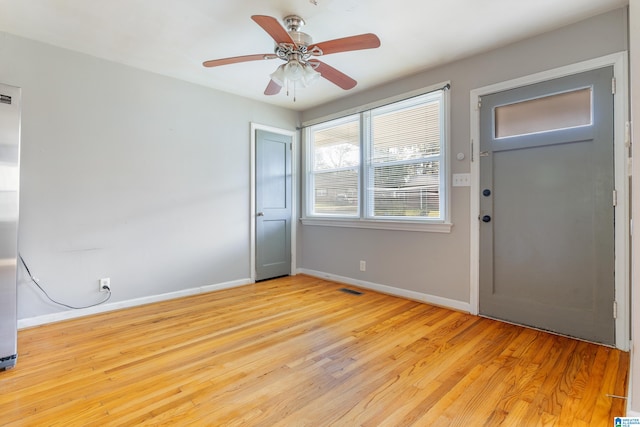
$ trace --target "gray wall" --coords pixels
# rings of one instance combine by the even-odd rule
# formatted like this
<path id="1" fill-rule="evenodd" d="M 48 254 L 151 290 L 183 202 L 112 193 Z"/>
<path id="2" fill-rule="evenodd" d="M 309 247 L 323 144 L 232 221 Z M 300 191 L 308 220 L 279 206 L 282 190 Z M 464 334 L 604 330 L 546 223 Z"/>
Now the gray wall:
<path id="1" fill-rule="evenodd" d="M 0 33 L 0 81 L 23 89 L 20 226 L 19 248 L 32 271 L 52 296 L 74 306 L 99 301 L 98 278 L 111 277 L 114 302 L 250 278 L 250 122 L 294 130 L 299 118 L 297 113 L 6 34 Z M 21 273 L 18 291 L 18 315 L 21 319 L 64 310 L 46 302 Z"/>
<path id="2" fill-rule="evenodd" d="M 451 191 L 451 205 L 453 228 L 450 234 L 406 232 L 309 226 L 300 226 L 297 257 L 300 268 L 311 270 L 464 302 L 469 302 L 470 267 L 469 187 L 457 187 Z M 451 80 L 451 173 L 469 173 L 470 110 L 469 99 L 471 89 L 602 56 L 627 49 L 627 11 L 625 7 L 551 32 L 438 68 L 434 69 L 304 112 L 302 118 L 304 122 L 447 80 Z M 359 260 L 367 260 L 367 272 L 359 272 Z M 457 161 L 454 154 L 465 152 L 465 160 Z"/>
<path id="3" fill-rule="evenodd" d="M 54 297 L 76 306 L 98 301 L 97 278 L 111 276 L 114 302 L 228 282 L 247 280 L 250 276 L 250 241 L 249 122 L 292 130 L 299 121 L 297 113 L 39 43 L 0 33 L 0 81 L 23 88 L 20 249 L 35 274 Z M 297 267 L 460 301 L 469 302 L 469 188 L 453 188 L 451 195 L 453 230 L 448 234 L 338 228 L 298 225 Z M 450 173 L 469 172 L 469 93 L 471 89 L 626 49 L 627 9 L 621 9 L 546 34 L 406 78 L 302 113 L 305 121 L 451 79 L 451 153 L 465 152 L 465 161 L 452 160 Z M 64 310 L 46 302 L 22 274 L 19 283 L 19 319 L 23 319 Z M 367 272 L 358 272 L 358 260 L 367 259 Z"/>

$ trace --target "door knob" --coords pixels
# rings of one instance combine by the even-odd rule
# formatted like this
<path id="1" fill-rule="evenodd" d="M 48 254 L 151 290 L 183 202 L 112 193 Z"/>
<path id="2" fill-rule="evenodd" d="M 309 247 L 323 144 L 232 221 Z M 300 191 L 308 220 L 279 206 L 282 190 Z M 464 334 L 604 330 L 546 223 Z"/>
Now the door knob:
<path id="1" fill-rule="evenodd" d="M 257 216 L 262 217 L 260 216 L 264 216 L 264 213 L 263 212 L 259 212 L 258 211 Z"/>
<path id="2" fill-rule="evenodd" d="M 486 223 L 490 222 L 491 220 L 491 216 L 487 215 L 485 215 L 482 217 L 482 221 Z"/>
<path id="3" fill-rule="evenodd" d="M 483 196 L 487 197 L 491 195 L 491 190 L 489 189 L 484 189 L 482 193 L 483 195 Z"/>

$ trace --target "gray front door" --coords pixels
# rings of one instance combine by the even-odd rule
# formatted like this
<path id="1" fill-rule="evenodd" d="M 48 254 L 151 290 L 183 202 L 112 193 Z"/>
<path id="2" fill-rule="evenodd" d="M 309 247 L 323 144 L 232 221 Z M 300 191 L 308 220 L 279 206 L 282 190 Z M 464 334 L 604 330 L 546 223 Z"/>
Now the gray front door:
<path id="1" fill-rule="evenodd" d="M 292 137 L 269 132 L 257 129 L 256 137 L 256 280 L 262 280 L 291 274 L 291 151 Z"/>
<path id="2" fill-rule="evenodd" d="M 615 344 L 614 295 L 614 191 L 612 66 L 518 88 L 481 97 L 480 118 L 480 314 L 608 345 Z"/>

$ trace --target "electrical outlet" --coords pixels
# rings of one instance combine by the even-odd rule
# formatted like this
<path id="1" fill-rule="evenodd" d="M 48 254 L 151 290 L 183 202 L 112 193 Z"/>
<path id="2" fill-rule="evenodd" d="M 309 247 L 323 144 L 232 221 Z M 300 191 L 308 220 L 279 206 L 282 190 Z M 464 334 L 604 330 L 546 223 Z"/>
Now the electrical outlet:
<path id="1" fill-rule="evenodd" d="M 99 291 L 102 292 L 109 292 L 111 291 L 110 284 L 110 278 L 103 278 L 99 279 Z"/>
<path id="2" fill-rule="evenodd" d="M 360 260 L 360 271 L 366 271 L 366 261 L 362 260 Z"/>

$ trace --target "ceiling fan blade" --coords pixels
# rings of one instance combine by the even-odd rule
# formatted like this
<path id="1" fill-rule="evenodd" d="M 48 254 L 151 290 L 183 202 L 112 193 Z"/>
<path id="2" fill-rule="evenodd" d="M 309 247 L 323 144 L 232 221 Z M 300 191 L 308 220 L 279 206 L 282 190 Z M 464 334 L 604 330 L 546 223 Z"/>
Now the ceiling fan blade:
<path id="1" fill-rule="evenodd" d="M 213 67 L 230 64 L 244 62 L 260 60 L 274 59 L 278 57 L 273 54 L 252 54 L 254 55 L 249 55 L 218 59 L 214 60 L 210 60 L 203 62 L 203 66 L 208 67 Z"/>
<path id="2" fill-rule="evenodd" d="M 320 73 L 322 77 L 330 81 L 345 90 L 349 90 L 356 86 L 357 82 L 353 79 L 345 74 L 323 62 L 316 60 L 311 60 L 310 63 L 317 64 L 316 71 Z"/>
<path id="3" fill-rule="evenodd" d="M 348 51 L 376 48 L 380 46 L 380 39 L 374 34 L 368 33 L 359 35 L 336 39 L 318 43 L 309 46 L 309 50 L 312 50 L 315 46 L 322 50 L 323 55 Z"/>
<path id="4" fill-rule="evenodd" d="M 253 15 L 251 18 L 271 36 L 277 44 L 283 43 L 287 43 L 291 44 L 296 45 L 292 38 L 283 26 L 274 18 L 270 16 L 260 15 Z"/>
<path id="5" fill-rule="evenodd" d="M 275 95 L 279 93 L 282 87 L 277 83 L 273 80 L 270 80 L 264 92 L 265 95 Z"/>

